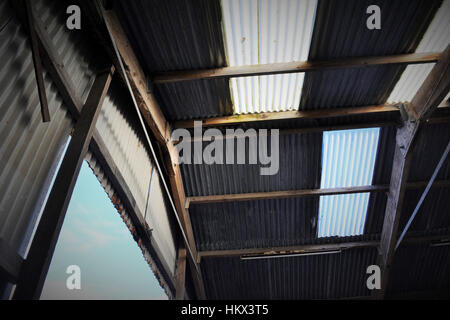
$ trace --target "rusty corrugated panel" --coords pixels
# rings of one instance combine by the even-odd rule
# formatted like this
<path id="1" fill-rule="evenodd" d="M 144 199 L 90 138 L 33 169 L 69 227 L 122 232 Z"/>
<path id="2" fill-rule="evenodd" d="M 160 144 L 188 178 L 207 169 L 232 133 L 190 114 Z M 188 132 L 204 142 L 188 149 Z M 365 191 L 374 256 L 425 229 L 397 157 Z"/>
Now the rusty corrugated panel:
<path id="1" fill-rule="evenodd" d="M 436 11 L 440 5 L 441 1 L 386 1 L 358 0 L 339 2 L 320 0 L 318 6 L 314 31 L 308 60 L 323 60 L 335 58 L 384 55 L 414 52 Z M 401 66 L 377 66 L 366 68 L 306 73 L 300 105 L 301 110 L 324 108 L 381 104 L 385 102 L 405 67 Z M 366 10 L 369 5 L 377 5 L 381 8 L 382 18 L 381 30 L 369 30 L 366 26 L 367 15 Z"/>
<path id="2" fill-rule="evenodd" d="M 335 254 L 311 256 L 254 260 L 242 260 L 238 257 L 232 258 L 206 258 L 202 260 L 202 268 L 205 280 L 208 298 L 217 299 L 331 299 L 336 298 L 369 296 L 370 292 L 366 285 L 367 276 L 366 271 L 367 266 L 375 264 L 377 253 L 376 248 L 367 248 L 363 249 L 354 249 Z"/>
<path id="3" fill-rule="evenodd" d="M 185 0 L 167 1 L 140 1 L 116 1 L 115 9 L 124 27 L 144 70 L 149 76 L 153 72 L 175 70 L 198 69 L 221 67 L 226 65 L 226 61 L 221 22 L 222 17 L 220 4 L 219 0 L 203 0 L 194 2 Z M 213 81 L 196 81 L 155 85 L 154 90 L 159 101 L 163 112 L 169 121 L 225 115 L 229 115 L 233 112 L 228 81 L 222 79 Z"/>

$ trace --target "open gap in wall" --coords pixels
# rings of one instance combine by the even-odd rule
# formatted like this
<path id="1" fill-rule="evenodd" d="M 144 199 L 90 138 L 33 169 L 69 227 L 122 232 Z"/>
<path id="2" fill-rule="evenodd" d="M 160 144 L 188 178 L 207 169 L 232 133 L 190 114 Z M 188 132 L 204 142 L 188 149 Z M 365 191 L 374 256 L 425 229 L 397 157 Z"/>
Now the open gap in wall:
<path id="1" fill-rule="evenodd" d="M 167 296 L 144 259 L 141 251 L 103 188 L 85 160 L 80 171 L 61 231 L 40 299 L 167 299 Z M 79 283 L 77 277 L 79 273 Z"/>

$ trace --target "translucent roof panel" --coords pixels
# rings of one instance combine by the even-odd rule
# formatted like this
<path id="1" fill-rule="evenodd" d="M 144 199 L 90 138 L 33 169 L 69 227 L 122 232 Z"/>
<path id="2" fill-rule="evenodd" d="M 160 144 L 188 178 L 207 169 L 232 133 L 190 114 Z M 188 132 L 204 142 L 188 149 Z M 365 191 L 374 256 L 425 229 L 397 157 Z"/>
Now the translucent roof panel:
<path id="1" fill-rule="evenodd" d="M 222 0 L 222 5 L 227 52 L 228 61 L 230 66 L 235 66 L 300 61 L 307 60 L 314 22 L 317 3 L 317 0 Z M 304 73 L 292 74 L 230 78 L 235 113 L 254 113 L 298 109 L 303 81 Z"/>
<path id="2" fill-rule="evenodd" d="M 417 53 L 436 52 L 443 52 L 450 42 L 450 0 L 445 0 L 437 12 L 415 52 Z M 410 102 L 434 66 L 434 63 L 429 63 L 427 64 L 411 65 L 407 66 L 401 77 L 389 97 L 387 103 Z"/>
<path id="3" fill-rule="evenodd" d="M 322 167 L 321 188 L 328 188 L 349 187 L 371 185 L 379 137 L 379 128 L 323 132 Z M 369 193 L 324 196 L 320 196 L 319 207 L 318 237 L 345 236 L 359 235 L 363 233 L 369 198 Z"/>

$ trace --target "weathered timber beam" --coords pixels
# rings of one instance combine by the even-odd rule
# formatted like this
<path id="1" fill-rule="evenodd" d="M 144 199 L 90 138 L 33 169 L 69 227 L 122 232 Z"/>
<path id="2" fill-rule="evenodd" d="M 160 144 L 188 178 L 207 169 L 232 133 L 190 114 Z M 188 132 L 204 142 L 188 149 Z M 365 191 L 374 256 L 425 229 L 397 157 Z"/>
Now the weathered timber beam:
<path id="1" fill-rule="evenodd" d="M 351 68 L 361 68 L 379 65 L 400 64 L 419 64 L 436 62 L 440 56 L 440 52 L 432 52 L 430 53 L 416 53 L 385 56 L 346 58 L 321 61 L 302 61 L 283 63 L 262 64 L 242 66 L 216 68 L 212 69 L 176 71 L 153 74 L 152 83 L 163 83 L 187 81 L 207 79 L 254 76 L 293 73 Z"/>

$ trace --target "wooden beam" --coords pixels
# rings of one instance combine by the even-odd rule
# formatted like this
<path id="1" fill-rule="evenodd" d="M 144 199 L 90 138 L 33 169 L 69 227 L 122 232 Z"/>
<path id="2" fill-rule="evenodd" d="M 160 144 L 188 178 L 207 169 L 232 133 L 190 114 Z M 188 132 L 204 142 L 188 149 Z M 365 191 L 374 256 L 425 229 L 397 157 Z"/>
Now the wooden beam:
<path id="1" fill-rule="evenodd" d="M 132 92 L 141 113 L 158 141 L 163 147 L 165 153 L 168 157 L 167 161 L 170 162 L 169 168 L 169 174 L 173 197 L 177 215 L 184 233 L 186 234 L 187 240 L 186 244 L 193 256 L 189 260 L 191 273 L 198 298 L 202 300 L 206 298 L 200 267 L 197 261 L 197 252 L 191 224 L 189 214 L 184 207 L 185 197 L 183 183 L 180 170 L 178 166 L 178 154 L 174 145 L 170 140 L 170 127 L 161 110 L 156 99 L 151 92 L 147 92 L 147 83 L 145 75 L 126 35 L 118 19 L 113 11 L 103 11 L 103 15 L 113 43 L 123 62 Z"/>
<path id="2" fill-rule="evenodd" d="M 367 186 L 350 187 L 340 188 L 308 189 L 266 192 L 247 193 L 235 194 L 215 195 L 187 197 L 185 207 L 188 208 L 192 204 L 199 204 L 223 202 L 245 201 L 254 200 L 270 199 L 289 198 L 333 195 L 369 192 L 378 192 L 389 191 L 389 185 L 369 185 Z M 410 182 L 406 184 L 406 189 L 416 189 L 425 188 L 427 185 L 427 181 L 422 181 L 418 182 Z M 441 181 L 436 181 L 431 187 L 450 187 L 450 180 L 443 180 Z"/>
<path id="3" fill-rule="evenodd" d="M 378 263 L 380 267 L 382 276 L 381 281 L 381 289 L 373 291 L 373 297 L 379 299 L 384 298 L 389 278 L 390 270 L 395 250 L 395 244 L 397 241 L 398 228 L 409 171 L 414 145 L 421 121 L 436 109 L 450 89 L 450 71 L 449 67 L 450 59 L 450 44 L 442 54 L 440 59 L 436 64 L 412 100 L 411 104 L 406 108 L 410 119 L 404 123 L 403 127 L 397 130 L 396 139 L 396 145 L 393 166 L 391 175 L 390 186 L 382 232 L 379 250 L 379 256 Z"/>
<path id="4" fill-rule="evenodd" d="M 420 120 L 427 118 L 433 113 L 445 97 L 450 92 L 450 45 L 448 45 L 446 49 L 442 54 L 439 60 L 415 95 L 411 102 L 407 107 L 407 109 L 411 119 Z"/>
<path id="5" fill-rule="evenodd" d="M 173 124 L 174 128 L 194 128 L 194 121 L 201 121 L 202 127 L 218 126 L 225 125 L 235 125 L 245 123 L 263 121 L 285 120 L 302 119 L 318 119 L 356 115 L 380 113 L 385 112 L 399 112 L 399 108 L 393 104 L 386 104 L 382 105 L 376 105 L 356 107 L 337 108 L 302 111 L 293 111 L 271 112 L 252 114 L 247 114 L 227 116 L 213 118 L 177 121 Z"/>
<path id="6" fill-rule="evenodd" d="M 176 300 L 184 300 L 185 294 L 185 282 L 186 260 L 186 249 L 184 245 L 184 243 L 183 242 L 178 250 L 178 255 L 176 269 Z"/>
<path id="7" fill-rule="evenodd" d="M 326 244 L 299 245 L 297 246 L 270 247 L 262 248 L 252 248 L 229 250 L 222 250 L 200 251 L 199 254 L 200 258 L 217 257 L 228 257 L 248 255 L 278 254 L 281 253 L 307 253 L 325 251 L 343 250 L 348 249 L 354 248 L 371 247 L 376 247 L 379 242 L 377 241 L 364 241 L 358 242 L 350 242 Z"/>
<path id="8" fill-rule="evenodd" d="M 341 130 L 346 130 L 367 128 L 386 127 L 392 126 L 395 127 L 400 125 L 400 121 L 379 121 L 375 122 L 355 122 L 341 125 L 315 126 L 287 129 L 279 129 L 279 135 L 286 135 L 310 133 L 319 132 Z M 255 130 L 255 135 L 251 132 L 246 132 L 243 134 L 236 133 L 231 134 L 224 132 L 222 136 L 213 137 L 217 140 L 237 139 L 270 135 L 270 129 L 266 133 Z M 200 141 L 211 142 L 210 137 L 204 137 L 203 135 L 200 137 L 182 137 L 184 139 L 172 140 L 175 145 L 182 141 L 187 142 L 196 142 Z M 443 123 L 450 123 L 450 117 L 442 117 L 438 118 L 431 118 L 428 124 Z"/>
<path id="9" fill-rule="evenodd" d="M 318 244 L 314 244 L 291 246 L 270 247 L 260 248 L 251 248 L 227 250 L 221 250 L 199 251 L 199 258 L 225 257 L 230 257 L 250 255 L 278 254 L 291 253 L 309 253 L 325 251 L 347 250 L 348 249 L 371 247 L 376 247 L 379 245 L 379 241 L 355 241 L 351 242 L 334 243 Z M 437 236 L 429 236 L 406 238 L 404 244 L 412 245 L 419 244 L 430 244 L 437 241 L 441 241 L 450 239 L 450 235 L 439 235 Z"/>
<path id="10" fill-rule="evenodd" d="M 105 21 L 113 38 L 118 51 L 122 59 L 128 79 L 132 88 L 137 104 L 143 116 L 153 133 L 160 143 L 164 144 L 169 141 L 170 133 L 170 126 L 163 114 L 153 94 L 147 92 L 147 79 L 134 52 L 126 34 L 114 12 L 112 10 L 104 11 Z"/>
<path id="11" fill-rule="evenodd" d="M 80 117 L 75 126 L 73 135 L 57 175 L 32 242 L 30 250 L 21 270 L 19 280 L 14 295 L 14 299 L 39 299 L 45 279 L 59 234 L 80 168 L 89 145 L 95 126 L 102 105 L 111 81 L 114 68 L 113 67 L 98 75 L 95 80 L 82 111 Z"/>
<path id="12" fill-rule="evenodd" d="M 436 62 L 440 56 L 440 52 L 433 52 L 431 53 L 416 53 L 385 56 L 346 58 L 321 61 L 307 61 L 282 63 L 262 64 L 242 66 L 217 68 L 213 69 L 177 71 L 167 72 L 154 74 L 152 78 L 152 83 L 165 83 L 207 79 L 255 76 L 294 73 L 316 71 L 332 70 L 350 68 L 361 68 L 379 65 L 402 64 L 419 64 Z"/>
<path id="13" fill-rule="evenodd" d="M 50 117 L 43 76 L 43 72 L 42 65 L 39 52 L 39 48 L 36 34 L 35 30 L 33 13 L 32 11 L 31 0 L 25 0 L 25 7 L 27 19 L 28 32 L 29 34 L 33 60 L 36 80 L 37 82 L 38 93 L 40 101 L 41 111 L 43 122 L 50 122 Z"/>

